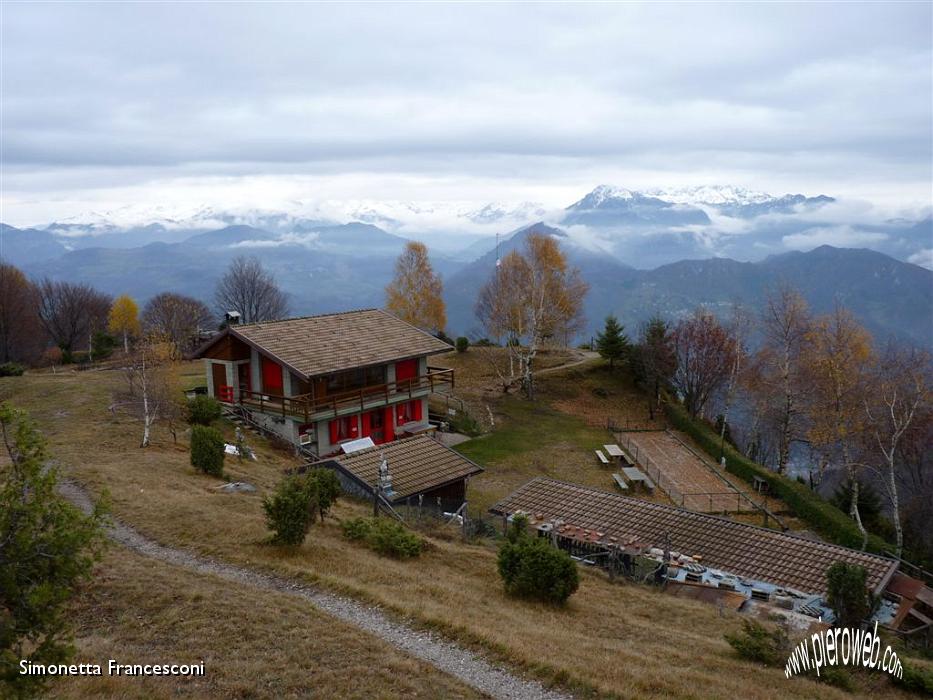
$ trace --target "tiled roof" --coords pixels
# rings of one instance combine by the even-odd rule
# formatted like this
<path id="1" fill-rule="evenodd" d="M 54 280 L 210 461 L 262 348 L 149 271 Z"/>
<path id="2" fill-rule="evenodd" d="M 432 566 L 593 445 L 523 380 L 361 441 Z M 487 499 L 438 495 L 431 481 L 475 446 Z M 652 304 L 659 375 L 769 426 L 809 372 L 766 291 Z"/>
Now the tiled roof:
<path id="1" fill-rule="evenodd" d="M 305 377 L 312 377 L 354 368 L 381 364 L 414 357 L 451 351 L 451 347 L 442 341 L 383 310 L 369 309 L 297 318 L 229 327 L 229 333 L 253 345 Z M 214 342 L 210 342 L 197 353 L 201 355 Z"/>
<path id="2" fill-rule="evenodd" d="M 870 589 L 876 590 L 885 584 L 897 566 L 897 562 L 887 558 L 717 517 L 546 478 L 535 478 L 492 507 L 489 511 L 502 516 L 522 511 L 535 516 L 540 513 L 545 520 L 559 519 L 564 523 L 595 530 L 623 539 L 630 537 L 662 547 L 668 534 L 671 550 L 692 556 L 701 555 L 703 564 L 744 577 L 760 580 L 810 593 L 825 593 L 826 571 L 837 560 L 865 566 Z"/>
<path id="3" fill-rule="evenodd" d="M 429 436 L 421 435 L 331 458 L 361 481 L 370 486 L 376 483 L 380 464 L 383 456 L 387 461 L 395 495 L 392 501 L 398 501 L 481 472 L 482 468 Z"/>

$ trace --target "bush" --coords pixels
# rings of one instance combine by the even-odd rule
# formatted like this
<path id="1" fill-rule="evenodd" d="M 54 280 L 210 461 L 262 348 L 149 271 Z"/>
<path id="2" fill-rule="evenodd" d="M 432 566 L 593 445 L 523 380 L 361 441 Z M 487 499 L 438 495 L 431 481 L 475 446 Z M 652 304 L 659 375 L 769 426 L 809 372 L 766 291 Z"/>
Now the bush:
<path id="1" fill-rule="evenodd" d="M 421 538 L 397 521 L 380 518 L 359 518 L 343 522 L 341 526 L 345 537 L 357 541 L 363 541 L 372 549 L 378 553 L 383 555 L 401 559 L 414 557 L 420 554 L 424 544 Z"/>
<path id="2" fill-rule="evenodd" d="M 455 345 L 457 353 L 462 353 L 467 351 L 470 345 L 469 338 L 461 336 L 456 339 L 456 345 Z"/>
<path id="3" fill-rule="evenodd" d="M 264 499 L 263 504 L 268 528 L 274 533 L 272 541 L 276 543 L 293 546 L 302 544 L 315 519 L 318 506 L 317 482 L 304 476 L 288 476 L 278 486 L 274 494 Z"/>
<path id="4" fill-rule="evenodd" d="M 907 690 L 922 695 L 933 696 L 933 672 L 917 666 L 912 666 L 902 661 L 903 671 L 903 677 L 898 679 L 895 675 L 891 677 L 893 682 Z"/>
<path id="5" fill-rule="evenodd" d="M 370 520 L 365 518 L 355 518 L 341 523 L 341 528 L 345 537 L 353 541 L 365 540 L 369 535 L 372 529 Z"/>
<path id="6" fill-rule="evenodd" d="M 827 570 L 827 602 L 834 612 L 835 618 L 835 625 L 841 627 L 856 627 L 871 614 L 872 600 L 866 584 L 867 572 L 863 566 L 842 562 L 836 562 Z"/>
<path id="7" fill-rule="evenodd" d="M 507 536 L 507 540 L 500 548 L 498 556 L 498 571 L 504 583 L 506 592 L 513 596 L 539 600 L 554 604 L 563 604 L 579 587 L 579 574 L 576 565 L 567 553 L 554 547 L 544 538 L 529 536 L 526 531 L 527 520 L 516 518 Z"/>
<path id="8" fill-rule="evenodd" d="M 332 506 L 337 500 L 342 491 L 339 480 L 336 474 L 333 470 L 326 468 L 318 468 L 311 471 L 307 474 L 307 478 L 314 483 L 317 496 L 317 509 L 320 514 L 320 518 L 322 522 Z"/>
<path id="9" fill-rule="evenodd" d="M 741 632 L 724 634 L 726 640 L 738 653 L 742 658 L 772 666 L 781 666 L 785 663 L 790 652 L 790 644 L 787 635 L 783 629 L 777 628 L 770 630 L 755 620 L 743 619 L 742 623 L 743 627 Z"/>
<path id="10" fill-rule="evenodd" d="M 8 362 L 6 363 L 0 364 L 0 377 L 18 376 L 22 376 L 25 370 L 24 366 L 20 364 L 12 362 Z"/>
<path id="11" fill-rule="evenodd" d="M 724 450 L 727 471 L 743 479 L 749 483 L 753 483 L 753 477 L 759 476 L 768 483 L 770 493 L 779 498 L 800 518 L 805 521 L 827 539 L 844 546 L 860 549 L 862 545 L 862 537 L 854 521 L 847 515 L 804 485 L 776 473 L 750 460 L 727 443 Z M 665 412 L 673 427 L 686 433 L 708 454 L 718 460 L 719 453 L 719 438 L 710 427 L 698 420 L 692 420 L 682 406 L 669 400 L 665 405 Z M 891 548 L 884 540 L 874 535 L 869 535 L 867 547 L 868 551 L 879 553 Z"/>
<path id="12" fill-rule="evenodd" d="M 101 332 L 96 332 L 93 336 L 91 343 L 91 352 L 93 359 L 99 361 L 107 358 L 111 356 L 116 346 L 116 339 L 107 333 Z"/>
<path id="13" fill-rule="evenodd" d="M 198 395 L 188 401 L 188 423 L 196 425 L 208 426 L 220 418 L 222 412 L 220 403 L 212 397 L 205 395 Z"/>
<path id="14" fill-rule="evenodd" d="M 224 453 L 224 439 L 220 432 L 213 428 L 195 424 L 192 429 L 190 459 L 192 466 L 200 471 L 210 475 L 219 477 L 223 475 Z"/>

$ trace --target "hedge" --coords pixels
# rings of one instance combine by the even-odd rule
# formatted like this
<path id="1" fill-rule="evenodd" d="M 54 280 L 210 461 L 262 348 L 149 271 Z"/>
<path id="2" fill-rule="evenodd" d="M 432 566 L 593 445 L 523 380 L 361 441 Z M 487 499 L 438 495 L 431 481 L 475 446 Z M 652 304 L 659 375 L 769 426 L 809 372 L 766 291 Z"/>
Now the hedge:
<path id="1" fill-rule="evenodd" d="M 727 443 L 724 450 L 727 471 L 752 484 L 756 475 L 768 483 L 770 493 L 779 498 L 800 518 L 806 522 L 824 537 L 833 542 L 850 548 L 861 549 L 862 537 L 855 522 L 846 514 L 820 496 L 805 485 L 776 473 L 749 459 Z M 720 450 L 720 439 L 709 426 L 698 420 L 693 420 L 682 406 L 669 400 L 665 405 L 665 413 L 672 426 L 689 435 L 709 455 L 717 460 Z M 876 535 L 868 534 L 867 551 L 883 554 L 885 550 L 891 550 L 892 546 Z"/>

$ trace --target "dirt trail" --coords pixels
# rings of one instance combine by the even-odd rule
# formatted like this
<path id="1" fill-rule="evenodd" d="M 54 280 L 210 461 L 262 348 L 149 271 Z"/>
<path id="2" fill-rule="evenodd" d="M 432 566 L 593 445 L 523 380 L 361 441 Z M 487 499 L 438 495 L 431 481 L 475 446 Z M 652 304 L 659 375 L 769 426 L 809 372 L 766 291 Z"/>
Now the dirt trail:
<path id="1" fill-rule="evenodd" d="M 494 665 L 461 646 L 393 619 L 377 608 L 284 578 L 212 560 L 186 550 L 164 546 L 142 535 L 127 525 L 114 521 L 107 533 L 111 539 L 146 557 L 182 567 L 198 573 L 213 575 L 240 584 L 300 597 L 314 605 L 318 610 L 372 634 L 399 649 L 434 666 L 493 698 L 541 700 L 569 700 L 573 696 L 547 689 L 536 681 L 525 679 Z M 86 512 L 90 512 L 93 503 L 84 489 L 74 481 L 63 479 L 59 486 L 62 494 Z"/>

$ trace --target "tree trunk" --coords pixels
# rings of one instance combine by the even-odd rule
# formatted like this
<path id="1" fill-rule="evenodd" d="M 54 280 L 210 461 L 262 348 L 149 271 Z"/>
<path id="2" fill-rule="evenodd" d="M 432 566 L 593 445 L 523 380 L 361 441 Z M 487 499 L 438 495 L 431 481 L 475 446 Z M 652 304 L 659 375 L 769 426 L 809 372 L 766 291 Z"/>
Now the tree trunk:
<path id="1" fill-rule="evenodd" d="M 892 515 L 893 524 L 895 528 L 896 538 L 896 555 L 901 558 L 903 547 L 903 532 L 900 519 L 899 506 L 899 501 L 895 476 L 894 465 L 892 461 L 889 465 L 888 475 L 889 483 L 888 487 L 891 495 Z"/>
<path id="2" fill-rule="evenodd" d="M 142 441 L 140 447 L 145 448 L 149 446 L 150 442 L 150 412 L 148 392 L 148 381 L 146 377 L 146 371 L 145 358 L 142 362 L 141 382 L 143 409 L 143 413 L 144 431 Z"/>
<path id="3" fill-rule="evenodd" d="M 126 330 L 124 329 L 123 335 L 124 345 L 124 350 L 125 354 L 128 354 L 128 334 Z"/>
<path id="4" fill-rule="evenodd" d="M 855 521 L 862 536 L 862 543 L 861 548 L 864 552 L 867 546 L 868 534 L 862 522 L 858 507 L 858 502 L 860 490 L 860 485 L 855 474 L 855 470 L 851 468 L 851 463 L 849 463 L 848 474 L 852 484 L 852 495 L 850 505 L 849 514 Z M 846 458 L 848 463 L 848 456 Z"/>

